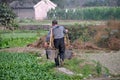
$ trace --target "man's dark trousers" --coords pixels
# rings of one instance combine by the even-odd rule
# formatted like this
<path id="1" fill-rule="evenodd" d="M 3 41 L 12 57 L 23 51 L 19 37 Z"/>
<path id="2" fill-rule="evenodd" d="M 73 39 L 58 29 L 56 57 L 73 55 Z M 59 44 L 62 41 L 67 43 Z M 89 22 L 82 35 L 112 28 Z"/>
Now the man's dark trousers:
<path id="1" fill-rule="evenodd" d="M 54 39 L 54 44 L 55 48 L 59 50 L 59 54 L 58 52 L 57 58 L 55 58 L 55 62 L 56 66 L 59 66 L 60 65 L 59 61 L 59 57 L 58 56 L 60 56 L 60 58 L 63 62 L 64 60 L 65 47 L 64 38 L 60 38 L 58 39 Z"/>

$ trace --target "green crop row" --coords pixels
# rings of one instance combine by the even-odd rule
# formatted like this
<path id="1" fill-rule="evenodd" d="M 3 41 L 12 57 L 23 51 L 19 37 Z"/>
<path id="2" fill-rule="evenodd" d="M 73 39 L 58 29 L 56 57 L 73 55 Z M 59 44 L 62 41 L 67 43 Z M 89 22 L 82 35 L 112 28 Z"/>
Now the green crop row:
<path id="1" fill-rule="evenodd" d="M 48 19 L 53 19 L 68 20 L 103 20 L 116 19 L 120 19 L 120 14 L 119 16 L 120 12 L 120 7 L 88 7 L 90 8 L 86 7 L 88 8 L 84 8 L 70 9 L 60 9 L 56 8 L 55 10 L 52 10 L 48 12 Z"/>
<path id="2" fill-rule="evenodd" d="M 14 38 L 10 37 L 12 38 L 7 38 L 1 39 L 0 44 L 0 48 L 4 48 L 15 47 L 19 47 L 26 46 L 26 45 L 31 43 L 35 41 L 37 38 L 36 37 L 30 38 Z"/>
<path id="3" fill-rule="evenodd" d="M 27 32 L 29 31 L 24 32 L 26 31 L 22 32 L 17 31 L 15 32 L 1 32 L 0 39 L 0 48 L 4 48 L 15 47 L 19 47 L 26 46 L 26 45 L 34 42 L 40 37 L 46 34 L 46 31 L 42 31 L 34 32 L 36 31 L 30 32 L 31 31 Z"/>
<path id="4" fill-rule="evenodd" d="M 54 64 L 50 62 L 46 62 L 42 63 L 43 62 L 38 62 L 37 57 L 30 54 L 20 53 L 22 54 L 16 53 L 8 53 L 0 52 L 0 80 L 65 80 L 63 79 L 68 80 L 72 80 L 77 79 L 75 80 L 80 80 L 80 78 L 78 77 L 76 78 L 72 76 L 67 76 L 69 75 L 62 74 L 53 70 L 54 66 Z"/>

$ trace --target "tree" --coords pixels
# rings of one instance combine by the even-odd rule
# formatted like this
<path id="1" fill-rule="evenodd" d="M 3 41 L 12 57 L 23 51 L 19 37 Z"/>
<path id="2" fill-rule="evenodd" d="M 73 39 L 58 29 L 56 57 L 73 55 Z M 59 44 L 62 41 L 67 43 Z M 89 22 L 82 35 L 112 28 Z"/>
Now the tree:
<path id="1" fill-rule="evenodd" d="M 7 4 L 3 3 L 1 3 L 0 6 L 0 24 L 5 26 L 9 26 L 13 25 L 15 17 L 15 15 L 12 10 Z"/>
<path id="2" fill-rule="evenodd" d="M 86 1 L 86 3 L 82 6 L 119 6 L 120 4 L 120 0 L 90 0 Z"/>
<path id="3" fill-rule="evenodd" d="M 8 4 L 10 2 L 15 1 L 13 0 L 0 0 L 0 3 L 5 4 L 3 3 Z"/>
<path id="4" fill-rule="evenodd" d="M 120 0 L 117 0 L 117 6 L 120 6 Z"/>
<path id="5" fill-rule="evenodd" d="M 66 2 L 64 1 L 66 0 L 51 0 L 52 2 L 56 3 L 59 8 L 64 8 Z"/>
<path id="6" fill-rule="evenodd" d="M 0 3 L 9 3 L 13 1 L 18 1 L 23 2 L 27 1 L 25 2 L 33 1 L 31 2 L 36 3 L 40 1 L 41 0 L 0 0 Z"/>

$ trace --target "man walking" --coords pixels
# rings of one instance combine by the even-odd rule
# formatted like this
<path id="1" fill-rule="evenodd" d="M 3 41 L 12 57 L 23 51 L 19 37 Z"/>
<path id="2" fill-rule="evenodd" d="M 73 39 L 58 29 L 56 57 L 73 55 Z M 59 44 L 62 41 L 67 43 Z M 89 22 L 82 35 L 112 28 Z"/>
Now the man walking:
<path id="1" fill-rule="evenodd" d="M 64 36 L 64 34 L 68 32 L 69 31 L 62 26 L 58 25 L 58 22 L 55 20 L 53 20 L 52 23 L 52 31 L 54 39 L 53 41 L 54 43 L 54 47 L 59 50 L 59 52 L 57 56 L 54 60 L 55 60 L 55 64 L 56 66 L 60 66 L 59 59 L 59 55 L 60 57 L 60 61 L 62 66 L 63 65 L 65 50 Z M 50 35 L 51 31 L 49 31 L 48 36 L 47 34 L 45 46 L 49 45 L 46 43 L 50 41 Z"/>

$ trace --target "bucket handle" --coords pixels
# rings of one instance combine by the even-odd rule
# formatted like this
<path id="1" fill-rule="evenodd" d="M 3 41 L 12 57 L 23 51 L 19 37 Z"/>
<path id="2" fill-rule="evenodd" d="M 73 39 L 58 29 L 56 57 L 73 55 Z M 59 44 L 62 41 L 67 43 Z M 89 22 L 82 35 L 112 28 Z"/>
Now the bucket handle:
<path id="1" fill-rule="evenodd" d="M 70 46 L 70 42 L 68 34 L 65 34 L 65 41 L 68 46 Z"/>

